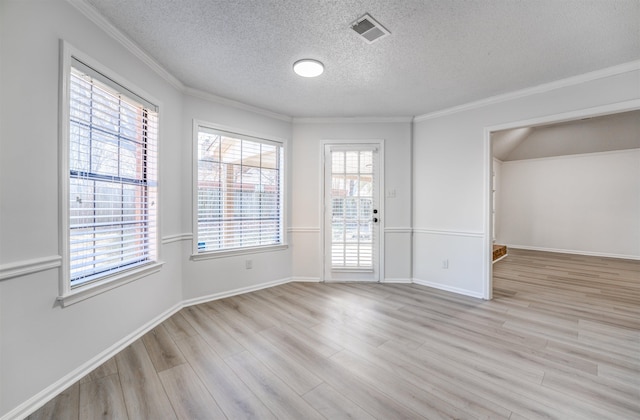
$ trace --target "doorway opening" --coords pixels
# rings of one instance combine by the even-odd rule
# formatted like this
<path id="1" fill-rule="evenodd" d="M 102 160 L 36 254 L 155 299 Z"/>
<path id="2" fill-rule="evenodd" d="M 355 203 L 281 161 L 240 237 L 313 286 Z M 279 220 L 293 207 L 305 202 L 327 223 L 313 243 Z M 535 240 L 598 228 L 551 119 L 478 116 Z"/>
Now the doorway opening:
<path id="1" fill-rule="evenodd" d="M 640 100 L 634 100 L 598 107 L 585 109 L 566 113 L 551 115 L 539 118 L 514 122 L 485 128 L 485 193 L 485 236 L 484 257 L 485 265 L 483 295 L 485 299 L 491 299 L 493 292 L 493 258 L 494 230 L 496 226 L 495 214 L 496 206 L 494 198 L 496 193 L 500 194 L 500 184 L 498 180 L 497 189 L 493 179 L 497 168 L 494 163 L 495 145 L 492 139 L 496 133 L 510 131 L 516 137 L 538 127 L 546 126 L 623 113 L 640 109 Z"/>

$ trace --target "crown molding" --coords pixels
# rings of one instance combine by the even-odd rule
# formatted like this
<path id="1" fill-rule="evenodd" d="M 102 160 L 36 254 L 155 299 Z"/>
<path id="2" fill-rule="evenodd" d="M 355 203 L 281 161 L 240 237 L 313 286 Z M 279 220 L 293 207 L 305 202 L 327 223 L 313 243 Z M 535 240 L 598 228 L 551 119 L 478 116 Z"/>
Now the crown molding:
<path id="1" fill-rule="evenodd" d="M 153 58 L 141 48 L 126 35 L 117 28 L 90 4 L 83 0 L 66 0 L 69 3 L 95 24 L 123 46 L 174 87 L 180 91 L 184 91 L 185 87 L 183 83 L 174 76 Z"/>
<path id="2" fill-rule="evenodd" d="M 413 121 L 413 117 L 331 117 L 327 118 L 323 117 L 292 117 L 292 123 L 316 123 L 320 124 L 335 123 L 404 123 L 410 123 Z"/>
<path id="3" fill-rule="evenodd" d="M 474 109 L 511 100 L 572 86 L 588 82 L 629 72 L 640 70 L 640 60 L 638 60 L 618 65 L 551 82 L 520 90 L 490 97 L 465 104 L 414 117 L 414 122 L 419 122 Z"/>
<path id="4" fill-rule="evenodd" d="M 247 104 L 245 103 L 230 99 L 189 87 L 185 87 L 183 90 L 184 93 L 190 96 L 225 105 L 262 115 L 287 122 L 292 122 L 292 117 Z"/>
<path id="5" fill-rule="evenodd" d="M 66 0 L 70 4 L 101 29 L 118 42 L 171 85 L 181 92 L 188 95 L 217 103 L 244 110 L 276 119 L 291 122 L 291 117 L 264 109 L 202 91 L 186 86 L 177 78 L 121 31 L 118 29 L 95 8 L 84 0 Z"/>

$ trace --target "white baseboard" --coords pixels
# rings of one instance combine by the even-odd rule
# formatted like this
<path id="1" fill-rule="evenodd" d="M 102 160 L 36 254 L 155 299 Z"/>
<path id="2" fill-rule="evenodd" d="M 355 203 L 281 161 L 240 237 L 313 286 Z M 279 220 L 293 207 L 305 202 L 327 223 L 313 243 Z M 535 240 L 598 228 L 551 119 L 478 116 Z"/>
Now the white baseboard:
<path id="1" fill-rule="evenodd" d="M 412 280 L 409 278 L 385 278 L 379 283 L 390 284 L 411 284 Z"/>
<path id="2" fill-rule="evenodd" d="M 529 246 L 522 245 L 506 244 L 507 248 L 519 249 L 528 250 L 548 252 L 569 254 L 600 257 L 621 259 L 640 260 L 640 256 L 636 255 L 617 254 L 576 250 L 561 249 Z"/>
<path id="3" fill-rule="evenodd" d="M 237 295 L 272 287 L 291 282 L 291 278 L 281 279 L 246 287 L 235 289 L 228 291 L 217 293 L 195 298 L 184 300 L 181 306 L 185 307 L 221 299 Z"/>
<path id="4" fill-rule="evenodd" d="M 150 321 L 77 368 L 1 417 L 0 420 L 15 420 L 25 418 L 40 408 L 56 396 L 128 346 L 184 307 L 220 299 L 288 283 L 293 280 L 288 278 L 278 280 L 247 287 L 186 300 L 175 305 Z"/>
<path id="5" fill-rule="evenodd" d="M 414 278 L 412 282 L 419 285 L 430 287 L 437 289 L 455 293 L 471 297 L 483 299 L 484 298 L 482 294 L 477 292 L 446 285 L 442 284 Z"/>
<path id="6" fill-rule="evenodd" d="M 317 283 L 321 282 L 321 281 L 320 277 L 307 277 L 295 276 L 297 277 L 292 277 L 291 282 L 304 282 Z"/>
<path id="7" fill-rule="evenodd" d="M 18 419 L 22 419 L 33 413 L 70 386 L 101 365 L 148 332 L 178 311 L 182 308 L 182 304 L 177 304 L 164 312 L 94 357 L 35 395 L 4 415 L 1 420 Z"/>

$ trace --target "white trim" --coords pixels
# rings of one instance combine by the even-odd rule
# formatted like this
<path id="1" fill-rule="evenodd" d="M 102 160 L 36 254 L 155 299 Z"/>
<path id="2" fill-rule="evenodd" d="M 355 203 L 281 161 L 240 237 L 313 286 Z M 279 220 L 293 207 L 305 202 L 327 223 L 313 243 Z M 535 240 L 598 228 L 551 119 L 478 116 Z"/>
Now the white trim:
<path id="1" fill-rule="evenodd" d="M 635 255 L 617 254 L 598 252 L 578 250 L 561 249 L 542 247 L 531 246 L 521 245 L 516 245 L 508 244 L 506 248 L 529 250 L 556 253 L 590 256 L 598 257 L 611 258 L 633 260 L 640 260 L 640 255 Z"/>
<path id="2" fill-rule="evenodd" d="M 198 261 L 243 255 L 247 255 L 261 253 L 282 251 L 288 249 L 288 244 L 282 244 L 280 245 L 273 245 L 257 247 L 235 249 L 231 250 L 213 251 L 193 254 L 189 257 L 193 261 Z"/>
<path id="3" fill-rule="evenodd" d="M 71 289 L 60 295 L 57 299 L 64 307 L 71 305 L 134 281 L 159 272 L 165 262 L 158 261 L 139 267 L 121 272 L 111 276 L 107 276 L 100 280 L 93 283 L 84 284 L 76 289 Z"/>
<path id="4" fill-rule="evenodd" d="M 288 283 L 292 281 L 290 277 L 281 279 L 255 285 L 212 294 L 195 298 L 188 299 L 183 301 L 183 307 L 191 306 L 203 303 L 235 296 L 260 290 Z"/>
<path id="5" fill-rule="evenodd" d="M 414 117 L 414 122 L 419 122 L 440 117 L 483 107 L 520 98 L 580 84 L 633 71 L 640 70 L 640 60 L 636 60 L 631 62 L 563 79 L 519 90 L 490 97 L 418 116 Z"/>
<path id="6" fill-rule="evenodd" d="M 190 96 L 209 101 L 239 109 L 245 110 L 253 113 L 262 115 L 287 122 L 291 122 L 293 117 L 271 111 L 265 109 L 213 94 L 189 87 L 185 87 L 182 92 Z"/>
<path id="7" fill-rule="evenodd" d="M 420 279 L 414 278 L 412 282 L 415 284 L 433 288 L 450 292 L 475 298 L 484 299 L 481 293 L 477 293 L 477 292 L 446 285 L 440 283 L 436 283 Z"/>
<path id="8" fill-rule="evenodd" d="M 287 229 L 288 232 L 293 233 L 317 233 L 321 231 L 320 227 L 291 227 Z"/>
<path id="9" fill-rule="evenodd" d="M 384 233 L 413 233 L 413 229 L 409 227 L 391 227 L 389 228 L 385 227 L 384 229 Z"/>
<path id="10" fill-rule="evenodd" d="M 37 258 L 10 263 L 0 265 L 0 280 L 23 276 L 43 271 L 60 267 L 62 263 L 62 257 L 59 255 L 54 255 L 52 256 Z"/>
<path id="11" fill-rule="evenodd" d="M 484 158 L 484 226 L 485 232 L 493 232 L 492 217 L 491 183 L 493 167 L 491 133 L 495 131 L 569 121 L 636 110 L 640 109 L 640 99 L 635 99 L 610 104 L 540 117 L 495 125 L 485 127 L 483 140 Z M 493 264 L 488 263 L 492 260 L 492 234 L 487 234 L 485 238 L 483 257 L 483 291 L 486 299 L 491 299 L 493 285 Z M 636 67 L 640 67 L 640 61 L 635 61 Z"/>
<path id="12" fill-rule="evenodd" d="M 326 231 L 325 214 L 327 206 L 326 199 L 326 150 L 327 146 L 332 146 L 347 147 L 355 145 L 372 146 L 378 147 L 379 179 L 378 207 L 380 216 L 379 224 L 380 228 L 378 258 L 378 279 L 375 281 L 379 282 L 383 279 L 385 271 L 385 230 L 385 221 L 386 217 L 385 208 L 385 199 L 384 195 L 385 187 L 385 139 L 357 139 L 353 140 L 335 139 L 331 140 L 325 139 L 320 142 L 320 175 L 320 186 L 319 190 L 321 195 L 320 200 L 321 205 L 320 218 L 320 256 L 319 260 L 321 265 L 322 281 L 327 281 L 325 259 L 326 245 L 325 241 Z"/>
<path id="13" fill-rule="evenodd" d="M 161 142 L 160 125 L 162 102 L 147 92 L 90 56 L 79 50 L 69 43 L 61 39 L 59 43 L 59 91 L 58 116 L 59 120 L 58 143 L 58 158 L 59 216 L 58 231 L 59 251 L 62 258 L 59 280 L 59 293 L 58 300 L 65 306 L 69 305 L 140 278 L 158 271 L 164 263 L 160 261 L 161 255 L 161 243 L 159 233 L 162 215 L 159 210 L 161 206 L 161 189 L 157 187 L 155 213 L 155 243 L 150 248 L 156 251 L 155 260 L 146 265 L 120 272 L 114 275 L 106 275 L 94 283 L 80 286 L 73 291 L 70 282 L 70 272 L 68 260 L 70 256 L 69 235 L 69 141 L 70 125 L 69 121 L 70 87 L 70 76 L 73 58 L 99 72 L 124 88 L 152 103 L 157 106 L 158 122 L 158 137 L 156 141 L 156 170 L 157 174 L 156 183 L 160 185 L 161 162 L 160 146 Z M 113 281 L 113 286 L 107 283 Z"/>
<path id="14" fill-rule="evenodd" d="M 172 74 L 127 36 L 113 25 L 98 11 L 90 4 L 83 0 L 67 0 L 70 4 L 91 21 L 141 61 L 153 71 L 182 93 L 191 96 L 214 102 L 281 120 L 288 122 L 292 121 L 292 117 L 223 97 L 207 92 L 192 88 L 187 86 Z"/>
<path id="15" fill-rule="evenodd" d="M 413 279 L 409 278 L 384 278 L 381 282 L 381 283 L 390 284 L 411 284 Z"/>
<path id="16" fill-rule="evenodd" d="M 576 154 L 542 157 L 538 158 L 524 159 L 508 161 L 500 162 L 504 165 L 520 164 L 530 162 L 544 161 L 555 160 L 564 160 L 580 158 L 596 156 L 603 156 L 617 154 L 624 154 L 637 153 L 640 149 L 640 148 L 632 148 L 630 149 L 623 149 L 607 151 L 597 152 L 592 152 Z"/>
<path id="17" fill-rule="evenodd" d="M 329 118 L 321 117 L 293 117 L 291 121 L 294 123 L 319 124 L 336 124 L 359 123 L 410 123 L 413 121 L 413 117 L 327 117 Z"/>
<path id="18" fill-rule="evenodd" d="M 58 380 L 7 413 L 2 418 L 2 420 L 25 418 L 43 406 L 61 392 L 82 378 L 128 346 L 168 318 L 177 312 L 182 308 L 182 304 L 176 304 L 128 335 Z"/>
<path id="19" fill-rule="evenodd" d="M 247 136 L 259 139 L 282 143 L 283 146 L 288 145 L 288 139 L 264 133 L 226 125 L 216 123 L 194 118 L 193 121 L 194 134 L 191 138 L 197 140 L 196 136 L 198 127 L 201 126 L 206 129 L 221 131 L 232 134 L 236 134 L 240 136 Z"/>
<path id="20" fill-rule="evenodd" d="M 162 237 L 161 243 L 164 245 L 176 242 L 192 240 L 193 238 L 193 234 L 191 233 L 181 233 L 179 234 L 169 235 Z"/>
<path id="21" fill-rule="evenodd" d="M 115 40 L 118 42 L 150 68 L 157 74 L 178 90 L 185 91 L 185 85 L 168 71 L 127 36 L 113 25 L 99 12 L 91 5 L 83 0 L 66 0 L 86 17 Z"/>
<path id="22" fill-rule="evenodd" d="M 319 278 L 299 278 L 295 280 L 286 278 L 251 286 L 214 294 L 198 298 L 183 300 L 162 313 L 94 357 L 19 405 L 0 418 L 4 420 L 25 418 L 41 407 L 61 392 L 105 362 L 184 307 L 255 291 L 288 283 L 294 281 L 308 281 L 319 282 Z"/>
<path id="23" fill-rule="evenodd" d="M 194 118 L 192 122 L 191 154 L 192 176 L 191 183 L 192 229 L 193 235 L 191 259 L 195 261 L 212 258 L 218 258 L 227 256 L 279 250 L 286 249 L 288 240 L 288 222 L 287 207 L 289 180 L 289 140 L 280 137 L 205 121 Z M 282 244 L 234 250 L 211 251 L 206 253 L 198 253 L 198 205 L 197 201 L 198 179 L 198 152 L 197 147 L 199 127 L 216 131 L 222 131 L 237 135 L 242 138 L 245 136 L 254 137 L 259 140 L 265 140 L 275 142 L 281 147 L 283 155 L 283 166 L 281 170 L 281 177 L 282 181 L 280 193 L 281 198 Z"/>
<path id="24" fill-rule="evenodd" d="M 473 232 L 457 231 L 443 230 L 421 229 L 417 228 L 412 230 L 415 233 L 434 235 L 456 236 L 469 237 L 473 237 L 480 238 L 484 237 L 484 233 L 480 232 Z"/>
<path id="25" fill-rule="evenodd" d="M 292 277 L 291 282 L 300 282 L 313 283 L 317 283 L 321 282 L 321 281 L 320 277 L 312 277 L 298 276 L 294 276 L 296 277 Z"/>

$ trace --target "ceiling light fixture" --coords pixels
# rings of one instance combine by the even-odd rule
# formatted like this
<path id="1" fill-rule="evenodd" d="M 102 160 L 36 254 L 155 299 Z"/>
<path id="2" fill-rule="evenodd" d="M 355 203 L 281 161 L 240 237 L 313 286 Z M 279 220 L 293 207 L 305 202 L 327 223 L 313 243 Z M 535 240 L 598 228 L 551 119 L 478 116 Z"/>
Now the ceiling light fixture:
<path id="1" fill-rule="evenodd" d="M 304 59 L 296 61 L 293 65 L 294 72 L 300 76 L 305 77 L 316 77 L 322 74 L 324 70 L 324 65 L 319 61 L 311 59 Z"/>

